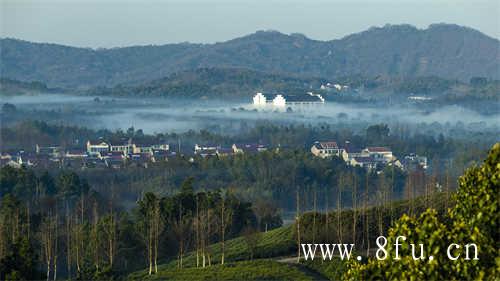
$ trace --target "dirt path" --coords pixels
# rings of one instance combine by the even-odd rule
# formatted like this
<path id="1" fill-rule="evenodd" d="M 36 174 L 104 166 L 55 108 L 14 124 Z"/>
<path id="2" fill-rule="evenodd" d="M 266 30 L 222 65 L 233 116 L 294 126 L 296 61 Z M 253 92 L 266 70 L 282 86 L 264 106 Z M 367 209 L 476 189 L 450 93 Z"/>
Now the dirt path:
<path id="1" fill-rule="evenodd" d="M 329 279 L 324 276 L 318 272 L 311 269 L 302 264 L 298 263 L 297 262 L 297 257 L 296 257 L 290 256 L 292 257 L 279 257 L 275 259 L 277 262 L 284 263 L 296 268 L 307 276 L 313 279 L 314 280 L 319 280 L 323 281 L 323 280 L 327 281 Z"/>

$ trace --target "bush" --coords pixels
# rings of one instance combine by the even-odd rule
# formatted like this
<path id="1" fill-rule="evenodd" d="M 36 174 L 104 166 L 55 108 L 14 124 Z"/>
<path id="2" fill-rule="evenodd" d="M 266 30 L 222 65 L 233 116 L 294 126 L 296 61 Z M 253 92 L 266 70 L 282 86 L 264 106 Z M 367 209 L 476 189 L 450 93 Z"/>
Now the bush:
<path id="1" fill-rule="evenodd" d="M 459 180 L 459 189 L 455 196 L 456 205 L 448 211 L 444 218 L 440 219 L 435 210 L 429 209 L 417 218 L 403 215 L 389 231 L 386 249 L 390 256 L 384 260 L 370 259 L 365 265 L 353 260 L 349 263 L 347 273 L 343 276 L 344 280 L 386 279 L 393 280 L 468 280 L 473 279 L 480 280 L 487 279 L 494 280 L 499 278 L 500 258 L 498 254 L 500 248 L 497 240 L 500 235 L 497 224 L 500 218 L 498 211 L 498 200 L 500 184 L 500 143 L 497 143 L 490 152 L 488 157 L 482 166 L 469 169 Z M 462 256 L 455 261 L 448 259 L 446 252 L 448 247 L 452 242 L 462 246 L 471 243 L 477 244 L 478 250 L 478 260 L 467 260 Z M 416 244 L 417 257 L 419 252 L 418 244 L 424 244 L 425 260 L 414 260 L 411 252 L 410 243 Z M 401 260 L 394 260 L 396 236 L 406 236 L 407 240 L 402 242 L 399 254 Z M 431 254 L 435 259 L 427 259 Z"/>

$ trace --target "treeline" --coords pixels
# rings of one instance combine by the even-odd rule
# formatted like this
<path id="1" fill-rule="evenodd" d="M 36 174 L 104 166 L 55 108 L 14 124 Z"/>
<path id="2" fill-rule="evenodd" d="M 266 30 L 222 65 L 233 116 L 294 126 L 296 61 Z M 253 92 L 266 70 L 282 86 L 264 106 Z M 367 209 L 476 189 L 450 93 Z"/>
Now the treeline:
<path id="1" fill-rule="evenodd" d="M 378 205 L 369 205 L 364 195 L 359 197 L 355 208 L 341 209 L 325 212 L 314 210 L 303 213 L 295 223 L 293 231 L 293 236 L 296 241 L 300 238 L 301 243 L 332 243 L 333 240 L 337 243 L 355 244 L 358 252 L 368 254 L 369 249 L 376 248 L 375 239 L 381 235 L 387 235 L 389 229 L 397 219 L 404 215 L 414 216 L 418 216 L 430 208 L 436 210 L 439 217 L 443 217 L 448 207 L 452 207 L 455 203 L 452 197 L 453 192 L 449 191 L 443 191 L 439 192 L 434 190 L 432 193 L 425 194 L 409 200 L 403 200 L 388 202 Z"/>
<path id="2" fill-rule="evenodd" d="M 356 181 L 357 192 L 365 191 L 368 185 L 370 189 L 381 189 L 390 186 L 392 193 L 387 197 L 394 199 L 403 197 L 407 174 L 397 167 L 388 167 L 382 171 L 368 171 L 362 168 L 347 166 L 344 161 L 338 158 L 323 159 L 312 156 L 310 152 L 299 150 L 286 150 L 281 152 L 267 151 L 256 154 L 206 158 L 199 157 L 191 158 L 178 157 L 169 159 L 169 161 L 152 165 L 146 169 L 142 168 L 129 168 L 115 171 L 112 177 L 107 176 L 110 171 L 104 170 L 90 170 L 78 171 L 81 176 L 90 180 L 93 186 L 101 192 L 106 192 L 110 185 L 118 185 L 122 187 L 120 191 L 123 200 L 133 200 L 143 189 L 163 194 L 175 194 L 183 180 L 188 177 L 194 177 L 196 190 L 215 190 L 220 188 L 231 189 L 236 193 L 250 201 L 257 201 L 260 197 L 272 201 L 277 207 L 287 210 L 293 210 L 295 205 L 295 190 L 300 187 L 312 198 L 313 191 L 317 193 L 322 202 L 328 201 L 330 206 L 335 205 L 335 196 L 330 194 L 340 194 L 345 206 L 351 206 L 352 181 Z M 418 174 L 419 182 L 415 181 L 418 190 L 422 190 L 423 181 L 430 182 L 430 176 L 420 171 Z M 307 207 L 312 209 L 312 200 L 307 200 Z M 447 175 L 443 169 L 442 177 Z"/>
<path id="3" fill-rule="evenodd" d="M 159 133 L 152 135 L 145 134 L 141 129 L 137 129 L 132 127 L 126 130 L 94 130 L 77 126 L 57 125 L 39 121 L 23 121 L 13 126 L 0 128 L 2 141 L 0 147 L 3 151 L 15 149 L 33 150 L 36 144 L 45 145 L 51 145 L 58 144 L 65 148 L 76 148 L 83 149 L 87 140 L 96 140 L 101 139 L 118 142 L 133 138 L 139 141 L 152 142 L 163 141 L 171 144 L 171 150 L 189 154 L 193 152 L 194 144 L 217 144 L 228 147 L 235 143 L 263 143 L 273 147 L 280 147 L 284 149 L 302 149 L 309 150 L 314 141 L 321 140 L 335 140 L 339 145 L 343 145 L 345 141 L 349 141 L 353 147 L 363 148 L 367 146 L 388 146 L 396 156 L 401 156 L 411 153 L 416 153 L 430 158 L 451 159 L 461 155 L 467 154 L 466 158 L 478 160 L 485 156 L 486 151 L 496 140 L 496 134 L 486 132 L 479 135 L 465 131 L 465 124 L 448 125 L 432 124 L 421 124 L 413 126 L 399 124 L 391 126 L 384 124 L 367 125 L 364 129 L 357 129 L 347 124 L 334 125 L 323 123 L 314 125 L 275 124 L 265 121 L 249 124 L 242 121 L 240 129 L 227 134 L 213 133 L 219 129 L 210 130 L 188 131 L 181 133 Z M 446 137 L 443 132 L 451 135 Z"/>
<path id="4" fill-rule="evenodd" d="M 100 87 L 94 88 L 86 92 L 87 95 L 109 96 L 148 97 L 191 98 L 208 98 L 215 99 L 219 98 L 240 100 L 244 98 L 249 98 L 256 92 L 299 92 L 304 93 L 313 86 L 318 89 L 324 79 L 304 78 L 265 73 L 242 68 L 199 68 L 199 69 L 177 72 L 167 77 L 144 83 L 138 86 L 118 85 L 112 88 Z"/>
<path id="5" fill-rule="evenodd" d="M 347 130 L 337 130 L 328 125 L 314 126 L 283 126 L 263 124 L 243 130 L 242 135 L 221 135 L 204 130 L 197 132 L 191 131 L 181 134 L 168 134 L 146 135 L 142 131 L 131 128 L 126 131 L 96 131 L 75 127 L 55 126 L 40 122 L 30 123 L 12 128 L 2 128 L 3 133 L 2 137 L 9 143 L 25 142 L 54 144 L 52 141 L 60 140 L 59 144 L 69 143 L 82 149 L 86 140 L 97 138 L 126 140 L 130 137 L 141 140 L 149 140 L 155 142 L 160 140 L 170 142 L 172 150 L 177 151 L 178 147 L 175 143 L 182 142 L 179 157 L 169 158 L 167 162 L 149 163 L 148 169 L 132 166 L 113 171 L 111 176 L 108 169 L 97 169 L 75 170 L 81 177 L 89 180 L 94 188 L 102 194 L 109 194 L 109 186 L 120 185 L 120 192 L 114 195 L 129 206 L 134 204 L 143 191 L 153 191 L 165 195 L 175 194 L 184 180 L 189 177 L 195 177 L 195 190 L 211 190 L 233 188 L 236 193 L 253 202 L 257 198 L 265 198 L 274 202 L 278 207 L 293 211 L 295 204 L 295 191 L 297 187 L 310 191 L 316 191 L 323 202 L 328 199 L 330 207 L 336 204 L 334 196 L 325 196 L 325 194 L 337 194 L 340 187 L 346 185 L 340 193 L 345 207 L 351 207 L 351 185 L 344 184 L 346 176 L 356 178 L 358 191 L 363 193 L 368 185 L 369 190 L 379 190 L 391 186 L 391 199 L 406 199 L 404 191 L 411 181 L 418 192 L 426 189 L 426 184 L 435 183 L 434 189 L 442 189 L 446 183 L 453 183 L 466 167 L 479 160 L 486 153 L 489 141 L 452 139 L 441 136 L 435 137 L 425 134 L 410 134 L 405 127 L 390 128 L 383 124 L 370 126 L 363 133 L 357 133 Z M 389 167 L 385 170 L 368 172 L 363 169 L 348 166 L 339 158 L 321 159 L 312 156 L 309 149 L 314 140 L 336 140 L 341 145 L 345 140 L 358 147 L 373 146 L 389 146 L 398 158 L 411 153 L 427 156 L 430 168 L 426 171 L 405 172 L 395 167 Z M 192 150 L 195 143 L 214 143 L 228 147 L 233 143 L 267 143 L 270 148 L 268 152 L 221 157 L 204 158 L 192 156 Z M 312 201 L 308 200 L 308 208 L 312 207 Z M 59 170 L 55 169 L 51 173 L 56 175 Z M 454 184 L 449 184 L 452 191 Z"/>
<path id="6" fill-rule="evenodd" d="M 220 191 L 194 192 L 191 178 L 184 181 L 176 195 L 160 197 L 152 193 L 145 193 L 130 211 L 126 211 L 113 194 L 119 192 L 119 186 L 111 186 L 106 197 L 91 189 L 85 180 L 80 179 L 74 172 L 63 171 L 55 179 L 47 173 L 37 175 L 31 170 L 5 167 L 0 170 L 0 280 L 28 279 L 64 279 L 93 280 L 112 279 L 137 269 L 149 267 L 150 273 L 158 271 L 159 260 L 177 259 L 179 268 L 183 266 L 183 257 L 187 251 L 196 250 L 200 267 L 224 262 L 224 254 L 221 260 L 214 260 L 207 245 L 228 239 L 250 231 L 259 231 L 281 226 L 281 218 L 272 204 L 252 204 L 238 199 L 231 191 Z"/>
<path id="7" fill-rule="evenodd" d="M 38 81 L 27 82 L 6 78 L 0 76 L 0 95 L 12 96 L 17 95 L 35 94 L 44 93 L 54 93 L 61 90 L 57 89 L 49 89 L 46 84 Z"/>

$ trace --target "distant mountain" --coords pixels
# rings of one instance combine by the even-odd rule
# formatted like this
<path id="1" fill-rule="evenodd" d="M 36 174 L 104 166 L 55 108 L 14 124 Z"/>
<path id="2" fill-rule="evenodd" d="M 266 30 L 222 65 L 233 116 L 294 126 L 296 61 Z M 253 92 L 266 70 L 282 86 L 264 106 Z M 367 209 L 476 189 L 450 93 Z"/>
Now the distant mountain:
<path id="1" fill-rule="evenodd" d="M 446 24 L 434 24 L 425 29 L 418 29 L 409 25 L 389 25 L 374 28 L 336 40 L 328 41 L 316 41 L 299 34 L 286 35 L 275 31 L 259 31 L 250 35 L 216 44 L 171 44 L 159 46 L 142 46 L 96 50 L 63 46 L 59 45 L 34 43 L 12 39 L 1 39 L 0 62 L 1 76 L 26 81 L 36 80 L 45 82 L 49 87 L 75 87 L 86 88 L 96 86 L 113 86 L 121 83 L 134 84 L 161 78 L 180 71 L 208 67 L 245 68 L 265 72 L 299 76 L 332 78 L 357 74 L 365 76 L 385 75 L 406 77 L 435 76 L 466 81 L 475 76 L 500 79 L 500 41 L 469 28 Z"/>

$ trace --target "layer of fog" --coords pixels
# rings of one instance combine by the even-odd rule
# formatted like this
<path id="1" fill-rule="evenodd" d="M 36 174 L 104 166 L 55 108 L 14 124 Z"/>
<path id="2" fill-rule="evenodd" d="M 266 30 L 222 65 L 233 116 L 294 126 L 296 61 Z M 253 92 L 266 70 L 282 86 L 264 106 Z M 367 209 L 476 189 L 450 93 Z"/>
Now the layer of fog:
<path id="1" fill-rule="evenodd" d="M 216 128 L 228 130 L 240 126 L 241 121 L 251 124 L 259 120 L 268 120 L 280 123 L 303 123 L 308 124 L 327 123 L 331 124 L 342 123 L 362 124 L 363 123 L 416 124 L 420 123 L 450 125 L 459 124 L 472 131 L 486 130 L 500 132 L 500 115 L 491 115 L 485 116 L 471 110 L 456 106 L 446 106 L 431 111 L 412 105 L 371 106 L 366 104 L 350 104 L 328 103 L 320 105 L 308 105 L 293 107 L 289 110 L 274 108 L 270 106 L 256 108 L 250 103 L 234 103 L 223 101 L 217 101 L 199 100 L 193 101 L 165 99 L 141 99 L 56 95 L 2 97 L 2 103 L 8 102 L 23 110 L 44 110 L 60 112 L 78 118 L 72 118 L 74 124 L 97 129 L 125 130 L 130 127 L 141 129 L 146 133 L 163 132 L 175 132 L 180 133 L 190 130 L 209 129 Z"/>

